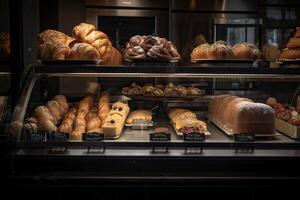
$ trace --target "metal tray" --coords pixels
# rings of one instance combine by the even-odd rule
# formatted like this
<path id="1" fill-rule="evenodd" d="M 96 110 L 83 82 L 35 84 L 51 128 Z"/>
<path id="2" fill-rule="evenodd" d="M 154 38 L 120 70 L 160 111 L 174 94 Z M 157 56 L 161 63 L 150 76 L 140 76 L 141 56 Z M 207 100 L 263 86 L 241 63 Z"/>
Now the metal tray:
<path id="1" fill-rule="evenodd" d="M 153 127 L 154 125 L 153 121 L 149 122 L 135 121 L 137 122 L 135 122 L 131 124 L 126 123 L 125 126 L 128 127 L 129 127 L 134 130 L 146 130 L 150 128 L 148 127 Z"/>
<path id="2" fill-rule="evenodd" d="M 149 58 L 144 58 L 146 59 L 137 59 L 131 60 L 125 59 L 125 63 L 129 65 L 148 65 L 152 66 L 155 65 L 159 66 L 163 65 L 166 66 L 164 65 L 171 66 L 176 66 L 179 62 L 179 60 L 161 60 Z"/>
<path id="3" fill-rule="evenodd" d="M 122 94 L 125 96 L 131 99 L 138 100 L 143 100 L 156 101 L 173 100 L 185 100 L 190 101 L 197 98 L 202 97 L 205 95 L 195 96 L 191 96 L 179 97 L 175 97 L 159 96 L 152 96 L 136 95 L 128 95 Z"/>
<path id="4" fill-rule="evenodd" d="M 102 63 L 104 61 L 99 59 L 95 60 L 91 60 L 77 59 L 73 59 L 57 60 L 52 60 L 44 59 L 46 60 L 41 60 L 39 61 L 43 64 L 50 65 L 83 65 L 87 64 L 98 65 Z"/>
<path id="5" fill-rule="evenodd" d="M 279 67 L 299 67 L 300 65 L 300 58 L 298 59 L 279 59 L 275 62 L 281 66 Z"/>
<path id="6" fill-rule="evenodd" d="M 177 135 L 178 136 L 183 136 L 183 133 L 182 133 L 178 131 L 177 130 L 175 126 L 176 125 L 172 123 L 172 128 L 173 126 L 174 131 Z M 208 131 L 203 133 L 205 134 L 205 136 L 211 135 L 212 134 Z"/>
<path id="7" fill-rule="evenodd" d="M 296 126 L 292 124 L 291 124 L 279 119 L 275 119 L 275 129 L 280 132 L 294 139 L 300 139 L 300 126 Z"/>
<path id="8" fill-rule="evenodd" d="M 255 60 L 247 59 L 195 59 L 190 61 L 193 63 L 223 63 L 221 64 L 228 63 L 245 63 L 252 64 L 256 61 Z"/>
<path id="9" fill-rule="evenodd" d="M 226 134 L 232 137 L 234 136 L 234 133 L 233 133 L 224 127 L 224 125 L 213 119 L 211 119 L 210 117 L 208 118 L 210 122 L 211 122 L 217 126 L 219 128 Z M 281 135 L 280 134 L 276 132 L 273 133 L 275 134 L 255 134 L 255 138 L 266 138 L 273 137 Z"/>

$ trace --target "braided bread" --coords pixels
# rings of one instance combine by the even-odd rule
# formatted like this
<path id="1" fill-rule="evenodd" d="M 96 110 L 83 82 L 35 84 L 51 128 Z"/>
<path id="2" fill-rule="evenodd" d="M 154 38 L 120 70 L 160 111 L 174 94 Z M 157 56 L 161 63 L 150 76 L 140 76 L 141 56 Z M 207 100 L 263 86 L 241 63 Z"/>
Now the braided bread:
<path id="1" fill-rule="evenodd" d="M 69 59 L 93 59 L 93 60 L 101 58 L 100 57 L 100 55 L 97 49 L 91 45 L 87 43 L 75 43 L 71 48 L 70 52 L 68 56 Z"/>
<path id="2" fill-rule="evenodd" d="M 133 46 L 135 47 L 130 47 L 126 49 L 125 53 L 124 58 L 128 60 L 135 59 L 142 59 L 146 58 L 146 56 L 145 52 L 143 48 L 139 46 Z"/>
<path id="3" fill-rule="evenodd" d="M 77 40 L 88 43 L 93 46 L 99 51 L 100 57 L 103 60 L 104 64 L 109 64 L 109 62 L 112 50 L 112 45 L 108 38 L 106 34 L 100 31 L 96 31 L 96 29 L 94 25 L 83 23 L 82 23 L 73 28 L 73 35 Z"/>

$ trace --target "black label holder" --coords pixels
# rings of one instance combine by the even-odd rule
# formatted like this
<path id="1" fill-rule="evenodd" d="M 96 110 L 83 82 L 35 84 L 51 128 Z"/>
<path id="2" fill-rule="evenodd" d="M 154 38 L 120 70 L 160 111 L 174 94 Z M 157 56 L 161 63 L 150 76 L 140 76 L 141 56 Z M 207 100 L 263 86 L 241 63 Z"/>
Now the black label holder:
<path id="1" fill-rule="evenodd" d="M 166 133 L 162 132 L 160 133 L 150 133 L 149 138 L 153 145 L 152 150 L 152 153 L 168 153 L 169 148 L 168 147 L 168 141 L 169 143 L 171 139 L 171 135 L 170 133 Z M 158 143 L 162 143 L 165 145 L 161 145 L 159 146 L 153 144 L 157 144 Z"/>
<path id="2" fill-rule="evenodd" d="M 103 133 L 99 133 L 94 132 L 90 133 L 83 133 L 83 141 L 86 146 L 87 146 L 87 152 L 90 153 L 91 153 L 92 149 L 99 149 L 100 151 L 100 153 L 104 153 L 106 149 L 104 143 L 104 135 Z M 98 151 L 97 153 L 99 153 Z"/>
<path id="3" fill-rule="evenodd" d="M 183 133 L 183 140 L 189 144 L 188 146 L 185 146 L 185 150 L 184 153 L 187 154 L 202 154 L 203 150 L 203 147 L 201 146 L 196 145 L 194 146 L 191 144 L 199 144 L 205 141 L 205 133 L 201 133 L 194 132 L 190 133 Z"/>

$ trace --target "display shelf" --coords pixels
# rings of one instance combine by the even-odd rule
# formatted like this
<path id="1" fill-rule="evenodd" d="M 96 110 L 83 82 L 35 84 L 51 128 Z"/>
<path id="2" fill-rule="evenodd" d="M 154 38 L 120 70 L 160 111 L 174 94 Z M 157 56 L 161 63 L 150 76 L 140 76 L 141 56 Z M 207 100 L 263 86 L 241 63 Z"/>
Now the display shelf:
<path id="1" fill-rule="evenodd" d="M 194 65 L 178 66 L 153 66 L 149 65 L 129 66 L 114 66 L 92 65 L 48 65 L 38 64 L 34 66 L 34 68 L 36 73 L 141 73 L 142 76 L 144 72 L 145 73 L 158 73 L 171 74 L 175 73 L 202 74 L 265 74 L 274 75 L 278 74 L 291 75 L 300 75 L 300 68 L 260 68 L 256 67 L 220 66 L 202 67 Z"/>
<path id="2" fill-rule="evenodd" d="M 233 149 L 235 150 L 241 148 L 245 149 L 249 148 L 254 149 L 258 148 L 261 149 L 300 149 L 300 141 L 294 140 L 287 137 L 283 135 L 279 134 L 275 136 L 270 139 L 259 139 L 252 142 L 238 142 L 234 141 L 213 124 L 208 123 L 208 131 L 212 134 L 205 137 L 205 141 L 201 142 L 191 142 L 183 141 L 182 137 L 176 135 L 171 124 L 164 122 L 158 122 L 160 123 L 155 123 L 155 127 L 148 130 L 132 130 L 128 127 L 124 127 L 122 135 L 119 139 L 111 140 L 106 140 L 99 142 L 81 142 L 77 141 L 61 142 L 48 141 L 44 142 L 37 142 L 23 141 L 19 143 L 20 148 L 49 148 L 54 147 L 77 148 L 86 148 L 90 147 L 99 148 L 105 147 L 106 148 L 157 148 L 162 147 L 175 148 L 179 148 L 183 149 L 187 147 L 212 148 L 220 148 Z M 171 140 L 167 142 L 152 142 L 149 138 L 149 134 L 154 132 L 153 129 L 160 126 L 166 127 L 170 130 L 171 136 Z"/>

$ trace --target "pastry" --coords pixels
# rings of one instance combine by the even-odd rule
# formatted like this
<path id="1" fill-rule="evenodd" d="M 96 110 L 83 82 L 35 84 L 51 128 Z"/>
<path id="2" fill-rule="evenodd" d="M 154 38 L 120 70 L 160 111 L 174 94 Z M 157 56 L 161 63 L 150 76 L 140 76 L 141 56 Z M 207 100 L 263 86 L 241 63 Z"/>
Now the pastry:
<path id="1" fill-rule="evenodd" d="M 91 45 L 87 43 L 74 43 L 71 48 L 69 53 L 67 57 L 69 59 L 86 59 L 95 60 L 100 59 L 100 55 L 97 49 Z"/>
<path id="2" fill-rule="evenodd" d="M 237 59 L 247 59 L 256 60 L 260 58 L 261 57 L 261 53 L 257 47 L 255 45 L 248 43 L 244 42 L 246 43 L 240 43 L 233 46 L 232 51 L 233 49 L 234 58 Z"/>
<path id="3" fill-rule="evenodd" d="M 93 129 L 96 129 L 101 127 L 101 119 L 97 116 L 93 118 L 88 121 L 87 124 L 86 128 L 87 132 L 89 132 Z"/>
<path id="4" fill-rule="evenodd" d="M 120 136 L 126 119 L 128 115 L 130 109 L 127 103 L 119 102 L 117 102 L 113 104 L 112 109 L 109 113 L 109 115 L 105 120 L 105 122 L 102 127 L 105 137 L 116 138 Z"/>
<path id="5" fill-rule="evenodd" d="M 33 117 L 37 120 L 38 128 L 40 132 L 47 132 L 56 131 L 57 129 L 56 124 L 55 126 L 55 121 L 53 117 L 50 113 L 50 112 L 47 107 L 43 106 L 39 106 L 34 110 Z"/>
<path id="6" fill-rule="evenodd" d="M 225 95 L 221 95 L 216 97 L 210 102 L 208 114 L 209 118 L 217 122 L 230 134 L 248 133 L 258 135 L 262 134 L 264 135 L 268 135 L 274 134 L 275 127 L 274 122 L 275 117 L 273 109 L 269 106 L 265 104 L 258 103 L 254 103 L 252 100 L 244 98 L 239 98 L 235 96 Z"/>
<path id="7" fill-rule="evenodd" d="M 208 54 L 208 59 L 229 59 L 233 57 L 233 52 L 231 48 L 225 43 L 227 42 L 222 41 L 218 41 L 213 44 L 212 44 L 208 50 L 207 56 Z"/>
<path id="8" fill-rule="evenodd" d="M 204 94 L 205 92 L 202 90 L 196 87 L 188 87 L 187 90 L 187 95 L 190 96 L 199 96 Z"/>
<path id="9" fill-rule="evenodd" d="M 38 123 L 36 119 L 32 117 L 28 118 L 27 117 L 24 121 L 23 128 L 23 132 L 25 135 L 36 134 L 38 133 L 38 127 L 37 123 Z"/>
<path id="10" fill-rule="evenodd" d="M 300 48 L 300 38 L 290 38 L 286 46 L 286 47 L 291 49 L 296 48 Z"/>
<path id="11" fill-rule="evenodd" d="M 148 110 L 136 110 L 132 112 L 131 112 L 128 117 L 126 121 L 129 124 L 131 124 L 137 121 L 150 122 L 152 121 L 152 112 Z"/>
<path id="12" fill-rule="evenodd" d="M 163 40 L 161 38 L 150 35 L 149 36 L 145 36 L 143 41 L 140 45 L 146 52 L 152 48 L 154 46 L 161 46 L 163 42 Z"/>
<path id="13" fill-rule="evenodd" d="M 142 59 L 146 58 L 146 54 L 143 48 L 139 46 L 132 46 L 134 47 L 130 47 L 126 49 L 124 57 L 127 60 Z"/>
<path id="14" fill-rule="evenodd" d="M 70 49 L 66 44 L 60 43 L 47 42 L 40 45 L 38 51 L 38 58 L 44 59 L 48 59 L 61 60 L 66 59 L 70 51 Z"/>
<path id="15" fill-rule="evenodd" d="M 57 125 L 61 122 L 63 116 L 63 112 L 62 114 L 60 104 L 56 101 L 51 100 L 53 101 L 48 101 L 46 105 L 50 113 L 54 119 L 54 124 Z"/>
<path id="16" fill-rule="evenodd" d="M 143 43 L 146 36 L 143 36 L 137 35 L 132 37 L 131 37 L 127 45 L 127 47 L 130 47 L 139 46 Z"/>
<path id="17" fill-rule="evenodd" d="M 300 48 L 289 49 L 287 48 L 285 49 L 283 49 L 280 55 L 280 59 L 299 59 L 300 57 Z"/>
<path id="18" fill-rule="evenodd" d="M 108 38 L 108 36 L 104 33 L 100 31 L 96 31 L 96 29 L 94 25 L 85 23 L 80 23 L 80 24 L 74 27 L 73 30 L 73 36 L 78 40 L 89 44 L 95 47 L 98 51 L 100 55 L 100 58 L 103 60 L 104 64 L 109 64 L 110 59 L 112 52 L 112 45 Z"/>
<path id="19" fill-rule="evenodd" d="M 53 100 L 58 102 L 60 106 L 62 114 L 68 113 L 67 112 L 69 108 L 69 106 L 67 102 L 67 98 L 63 95 L 56 95 L 53 99 Z"/>
<path id="20" fill-rule="evenodd" d="M 211 46 L 207 43 L 205 43 L 200 45 L 194 49 L 193 50 L 190 56 L 191 56 L 191 60 L 202 59 L 207 59 L 208 57 L 208 51 L 210 47 Z"/>
<path id="21" fill-rule="evenodd" d="M 73 140 L 82 140 L 82 136 L 85 131 L 85 127 L 76 127 L 72 132 L 70 136 L 70 139 Z"/>
<path id="22" fill-rule="evenodd" d="M 294 38 L 300 38 L 300 27 L 296 27 L 296 30 L 294 34 Z"/>
<path id="23" fill-rule="evenodd" d="M 73 130 L 74 119 L 70 118 L 65 118 L 62 122 L 58 129 L 60 132 L 67 133 L 71 133 Z"/>
<path id="24" fill-rule="evenodd" d="M 77 109 L 85 111 L 87 114 L 93 105 L 93 97 L 91 96 L 87 96 L 79 102 L 79 108 Z"/>
<path id="25" fill-rule="evenodd" d="M 39 42 L 40 44 L 47 43 L 58 43 L 63 44 L 67 46 L 73 41 L 75 40 L 74 38 L 70 37 L 63 33 L 55 30 L 49 30 L 49 29 L 42 32 L 38 35 Z"/>

